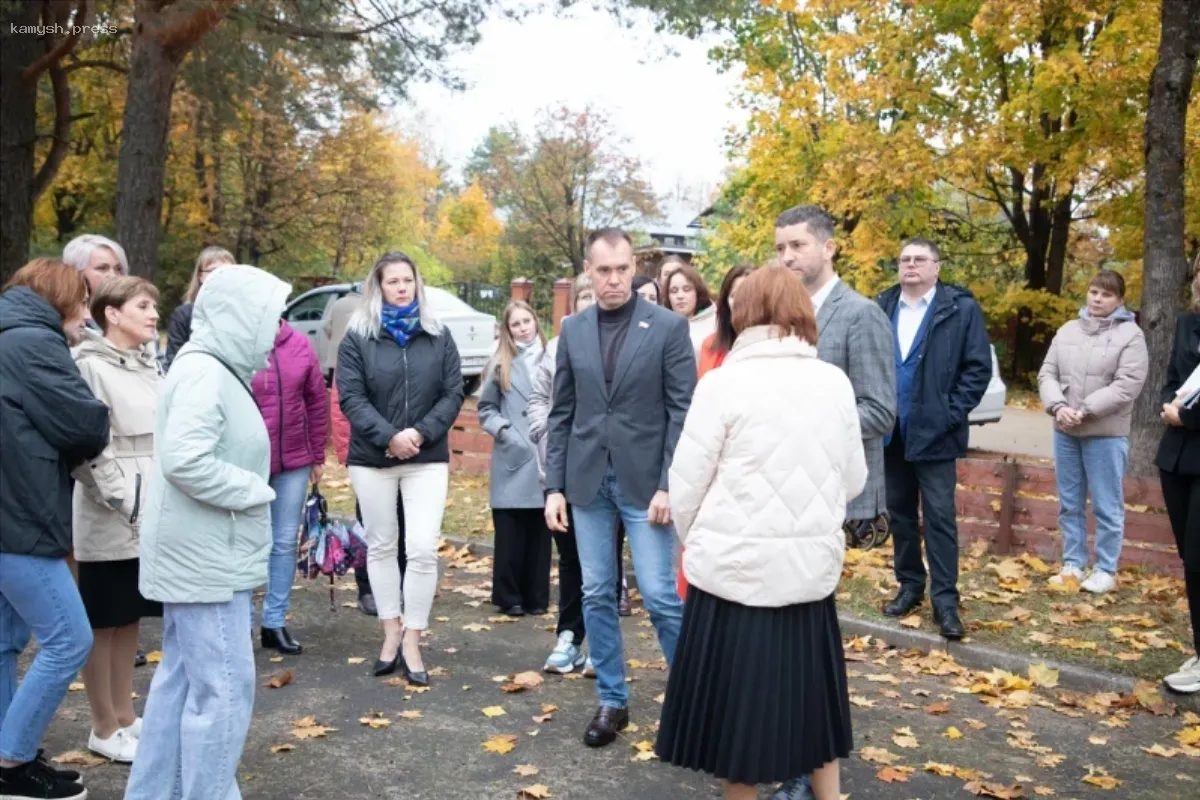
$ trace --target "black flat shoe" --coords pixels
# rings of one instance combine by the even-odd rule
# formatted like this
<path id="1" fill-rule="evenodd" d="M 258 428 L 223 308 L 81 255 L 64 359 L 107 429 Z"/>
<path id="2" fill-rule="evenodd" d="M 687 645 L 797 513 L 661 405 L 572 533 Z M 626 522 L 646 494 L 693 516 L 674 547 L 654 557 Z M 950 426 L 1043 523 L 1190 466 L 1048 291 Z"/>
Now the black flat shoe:
<path id="1" fill-rule="evenodd" d="M 965 629 L 957 608 L 952 606 L 935 607 L 933 612 L 934 620 L 940 627 L 940 633 L 945 639 L 957 641 L 965 637 Z"/>
<path id="2" fill-rule="evenodd" d="M 502 607 L 499 609 L 501 614 L 511 617 L 522 617 L 526 615 L 526 612 L 520 604 L 512 606 L 506 608 Z"/>
<path id="3" fill-rule="evenodd" d="M 396 656 L 390 661 L 386 661 L 377 659 L 374 665 L 373 672 L 375 677 L 383 677 L 395 673 L 398 668 L 402 670 L 402 676 L 406 670 L 403 668 L 402 656 L 398 650 Z"/>
<path id="4" fill-rule="evenodd" d="M 526 613 L 531 616 L 539 616 L 543 615 L 547 613 L 547 608 L 530 608 Z"/>
<path id="5" fill-rule="evenodd" d="M 923 592 L 913 588 L 902 587 L 896 597 L 885 606 L 883 610 L 884 614 L 891 617 L 901 617 L 906 616 L 923 603 Z"/>
<path id="6" fill-rule="evenodd" d="M 285 655 L 299 655 L 302 651 L 301 645 L 293 639 L 285 627 L 274 629 L 264 627 L 260 629 L 261 644 L 264 649 L 273 649 Z"/>
<path id="7" fill-rule="evenodd" d="M 616 739 L 618 732 L 628 727 L 629 721 L 628 709 L 602 705 L 586 729 L 584 737 L 585 744 L 590 747 L 602 747 L 611 743 Z"/>
<path id="8" fill-rule="evenodd" d="M 360 596 L 358 602 L 358 606 L 361 612 L 367 616 L 378 617 L 377 606 L 373 594 L 368 593 Z"/>

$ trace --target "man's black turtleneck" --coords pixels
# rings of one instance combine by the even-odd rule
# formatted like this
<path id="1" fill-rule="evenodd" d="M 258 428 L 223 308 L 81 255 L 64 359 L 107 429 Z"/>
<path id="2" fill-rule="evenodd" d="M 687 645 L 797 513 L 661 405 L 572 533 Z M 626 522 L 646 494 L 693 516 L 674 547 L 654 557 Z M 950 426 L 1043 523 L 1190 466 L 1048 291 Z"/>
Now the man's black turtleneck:
<path id="1" fill-rule="evenodd" d="M 606 388 L 611 391 L 618 357 L 625 341 L 637 302 L 637 295 L 633 294 L 628 301 L 619 307 L 611 310 L 598 307 L 598 320 L 600 347 L 603 363 Z"/>

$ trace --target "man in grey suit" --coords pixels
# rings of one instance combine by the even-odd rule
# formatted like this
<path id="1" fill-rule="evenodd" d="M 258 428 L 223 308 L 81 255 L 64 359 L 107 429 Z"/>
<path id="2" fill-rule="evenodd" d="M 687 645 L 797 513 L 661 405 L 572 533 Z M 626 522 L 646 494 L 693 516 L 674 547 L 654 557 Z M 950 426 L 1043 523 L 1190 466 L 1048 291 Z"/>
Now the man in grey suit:
<path id="1" fill-rule="evenodd" d="M 895 362 L 892 329 L 887 317 L 876 303 L 862 296 L 839 279 L 833 265 L 836 248 L 833 219 L 820 207 L 809 205 L 791 208 L 779 215 L 775 227 L 775 246 L 780 262 L 802 279 L 812 298 L 818 326 L 818 358 L 839 367 L 849 378 L 854 390 L 868 469 L 868 480 L 864 491 L 847 505 L 847 521 L 872 522 L 887 509 L 884 461 L 884 440 L 895 424 L 897 403 Z M 772 800 L 807 800 L 813 797 L 807 776 L 787 782 L 774 796 Z"/>
<path id="2" fill-rule="evenodd" d="M 597 297 L 597 305 L 564 320 L 558 346 L 552 408 L 548 422 L 545 517 L 551 531 L 568 531 L 567 502 L 572 507 L 583 580 L 583 609 L 601 706 L 585 731 L 584 743 L 594 747 L 609 745 L 628 724 L 628 693 L 617 605 L 616 531 L 618 522 L 624 522 L 641 593 L 668 663 L 672 663 L 684 610 L 675 589 L 674 539 L 668 493 L 668 472 L 697 380 L 697 368 L 686 319 L 637 296 L 631 288 L 635 270 L 632 242 L 620 229 L 600 229 L 588 237 L 585 265 Z"/>

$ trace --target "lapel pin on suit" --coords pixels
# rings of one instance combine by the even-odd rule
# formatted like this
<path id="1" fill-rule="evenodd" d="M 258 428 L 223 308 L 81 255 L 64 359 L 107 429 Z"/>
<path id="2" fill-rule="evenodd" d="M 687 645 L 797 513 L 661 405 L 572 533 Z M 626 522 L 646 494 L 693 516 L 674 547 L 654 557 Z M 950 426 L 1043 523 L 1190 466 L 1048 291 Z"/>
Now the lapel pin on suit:
<path id="1" fill-rule="evenodd" d="M 640 321 L 639 323 L 639 327 L 642 328 L 648 328 L 650 327 L 650 323 L 646 321 Z"/>

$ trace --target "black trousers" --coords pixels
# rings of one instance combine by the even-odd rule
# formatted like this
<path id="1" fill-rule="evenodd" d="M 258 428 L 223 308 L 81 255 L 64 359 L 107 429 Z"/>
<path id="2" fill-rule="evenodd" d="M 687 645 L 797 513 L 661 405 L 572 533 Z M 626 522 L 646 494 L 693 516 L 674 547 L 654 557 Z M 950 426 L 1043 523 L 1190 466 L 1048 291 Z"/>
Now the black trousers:
<path id="1" fill-rule="evenodd" d="M 921 530 L 923 526 L 926 553 L 931 571 L 931 597 L 935 607 L 958 605 L 958 545 L 955 506 L 956 460 L 924 462 L 910 462 L 905 459 L 903 441 L 897 432 L 885 450 L 885 468 L 887 503 L 894 545 L 895 574 L 901 585 L 924 593 L 928 576 L 922 559 Z M 919 527 L 918 508 L 923 525 Z"/>
<path id="2" fill-rule="evenodd" d="M 545 521 L 544 511 L 540 508 L 523 509 L 493 509 L 494 535 L 494 548 L 492 602 L 501 609 L 519 605 L 528 610 L 548 608 L 550 603 L 551 536 Z"/>
<path id="3" fill-rule="evenodd" d="M 1193 633 L 1193 645 L 1200 656 L 1200 476 L 1185 475 L 1160 469 L 1160 479 L 1168 515 L 1176 541 L 1178 554 L 1184 563 L 1184 576 Z"/>
<path id="4" fill-rule="evenodd" d="M 396 505 L 399 530 L 398 553 L 398 560 L 402 589 L 407 560 L 405 550 L 405 522 L 403 501 L 402 497 L 398 491 Z M 359 597 L 373 593 L 366 568 L 362 570 L 355 570 L 355 575 Z M 362 522 L 361 509 L 356 499 L 356 518 L 361 525 Z"/>
<path id="5" fill-rule="evenodd" d="M 556 636 L 568 630 L 573 633 L 573 644 L 581 646 L 586 634 L 582 603 L 582 573 L 575 535 L 575 526 L 572 509 L 568 506 L 569 529 L 567 533 L 551 532 L 559 554 L 559 615 Z M 618 527 L 617 545 L 618 563 L 617 593 L 619 598 L 624 583 L 623 552 L 625 533 L 623 524 Z"/>

